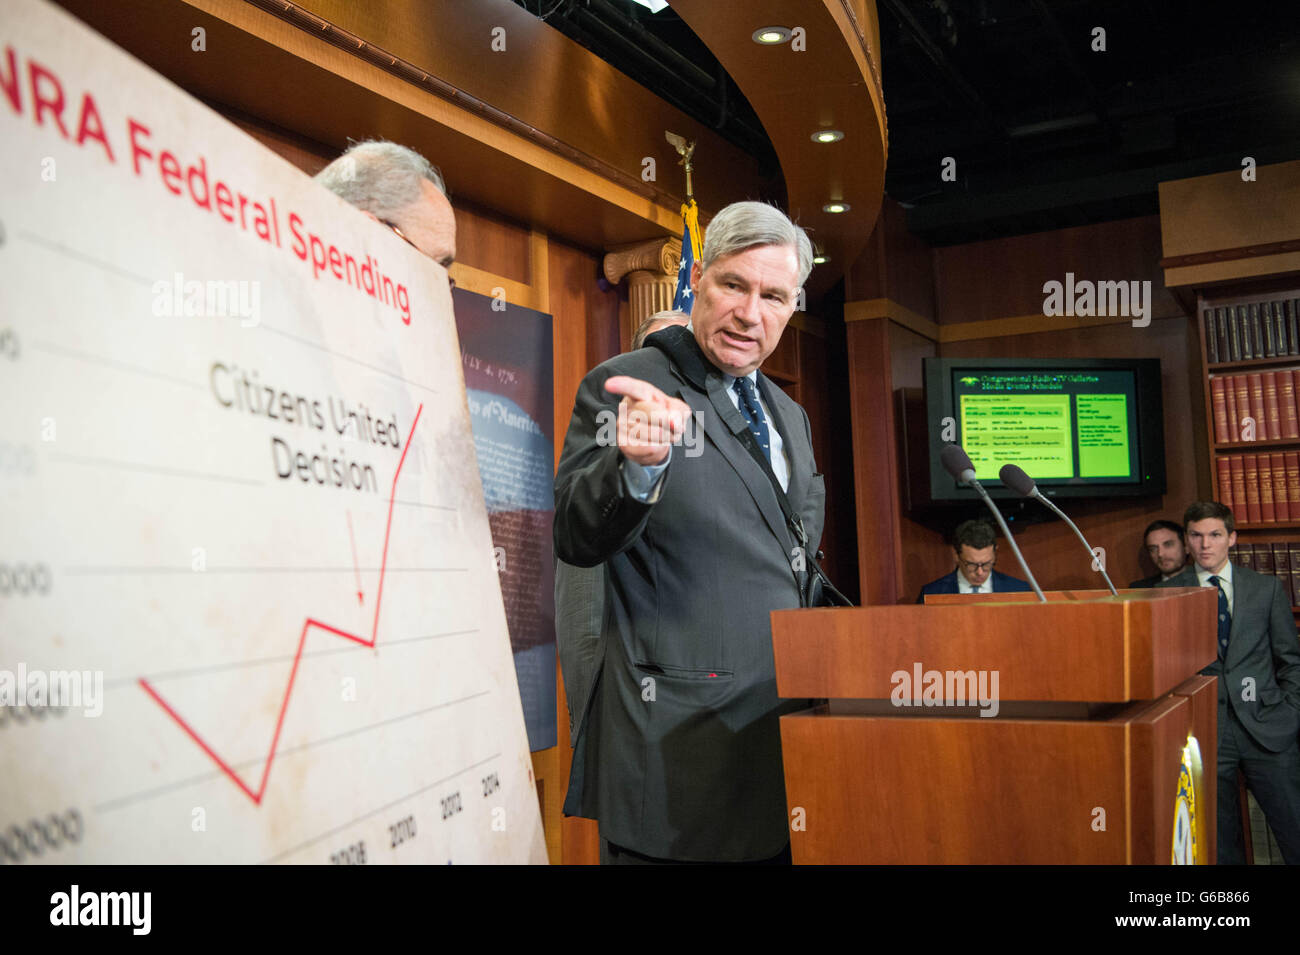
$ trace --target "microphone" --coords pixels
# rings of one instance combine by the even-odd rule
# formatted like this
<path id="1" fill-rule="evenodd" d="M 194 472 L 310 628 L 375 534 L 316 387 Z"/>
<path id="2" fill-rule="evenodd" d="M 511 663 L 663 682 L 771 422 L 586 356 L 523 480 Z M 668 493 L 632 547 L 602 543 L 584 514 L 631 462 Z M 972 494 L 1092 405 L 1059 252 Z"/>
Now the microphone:
<path id="1" fill-rule="evenodd" d="M 959 445 L 947 443 L 941 451 L 940 458 L 943 467 L 960 483 L 966 483 L 973 487 L 993 514 L 1015 555 L 1033 590 L 1041 602 L 1046 602 L 1046 598 L 1029 568 L 1003 517 L 977 479 L 975 470 L 969 457 Z"/>
<path id="2" fill-rule="evenodd" d="M 1000 469 L 999 476 L 1002 482 L 1023 497 L 1035 498 L 1055 513 L 1070 526 L 1088 551 L 1091 561 L 1099 570 L 1112 594 L 1118 596 L 1116 589 L 1101 563 L 1097 560 L 1094 551 L 1075 523 L 1058 507 L 1040 492 L 1032 478 L 1021 468 L 1013 464 L 1006 464 Z"/>

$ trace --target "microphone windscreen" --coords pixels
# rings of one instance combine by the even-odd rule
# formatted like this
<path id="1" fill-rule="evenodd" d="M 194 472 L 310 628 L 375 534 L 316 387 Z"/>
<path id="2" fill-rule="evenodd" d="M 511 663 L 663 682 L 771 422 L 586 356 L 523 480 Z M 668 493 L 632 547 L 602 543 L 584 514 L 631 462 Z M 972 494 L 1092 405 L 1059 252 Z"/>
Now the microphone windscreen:
<path id="1" fill-rule="evenodd" d="M 1003 484 L 1025 497 L 1032 496 L 1035 489 L 1035 482 L 1025 471 L 1015 464 L 1006 464 L 999 470 L 999 477 Z"/>
<path id="2" fill-rule="evenodd" d="M 940 457 L 942 465 L 947 472 L 959 481 L 965 480 L 963 474 L 968 471 L 974 472 L 973 465 L 969 457 L 960 445 L 954 444 L 948 444 L 943 447 Z"/>

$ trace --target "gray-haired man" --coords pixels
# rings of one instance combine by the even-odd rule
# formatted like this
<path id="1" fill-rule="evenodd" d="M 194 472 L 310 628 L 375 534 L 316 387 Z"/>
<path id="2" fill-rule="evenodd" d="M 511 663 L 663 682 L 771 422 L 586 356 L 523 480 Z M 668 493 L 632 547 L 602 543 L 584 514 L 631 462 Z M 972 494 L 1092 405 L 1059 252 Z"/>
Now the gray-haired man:
<path id="1" fill-rule="evenodd" d="M 643 346 L 647 338 L 661 330 L 672 325 L 688 325 L 691 317 L 685 312 L 674 308 L 653 313 L 641 322 L 634 334 L 630 346 L 631 350 L 635 350 Z"/>
<path id="2" fill-rule="evenodd" d="M 825 490 L 814 459 L 805 411 L 757 371 L 779 342 L 811 267 L 812 248 L 807 236 L 774 207 L 750 202 L 728 205 L 711 222 L 691 279 L 695 297 L 690 329 L 663 329 L 645 347 L 607 360 L 583 378 L 556 477 L 555 543 L 559 558 L 582 567 L 605 562 L 608 576 L 604 659 L 575 747 L 566 812 L 599 819 L 603 862 L 788 860 L 788 830 L 777 717 L 804 704 L 779 700 L 776 693 L 769 612 L 800 605 L 801 555 L 768 476 L 769 467 L 807 531 L 807 548 L 815 548 L 822 532 Z M 706 436 L 696 455 L 672 446 L 692 414 Z"/>
<path id="3" fill-rule="evenodd" d="M 400 144 L 381 141 L 363 141 L 355 144 L 316 175 L 315 180 L 391 230 L 423 254 L 449 269 L 454 262 L 456 249 L 456 224 L 441 173 L 420 154 Z"/>

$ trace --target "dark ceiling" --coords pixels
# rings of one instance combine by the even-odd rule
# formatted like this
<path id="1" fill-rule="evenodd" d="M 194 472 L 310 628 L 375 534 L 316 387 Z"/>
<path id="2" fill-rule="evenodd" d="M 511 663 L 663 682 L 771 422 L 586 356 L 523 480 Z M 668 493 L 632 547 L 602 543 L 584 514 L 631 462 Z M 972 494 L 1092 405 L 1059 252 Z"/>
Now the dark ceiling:
<path id="1" fill-rule="evenodd" d="M 889 149 L 885 193 L 906 207 L 909 229 L 935 246 L 1157 213 L 1157 182 L 1240 168 L 1245 155 L 1261 165 L 1300 158 L 1300 4 L 1293 0 L 1188 3 L 1183 0 L 878 0 Z M 599 56 L 760 159 L 769 168 L 777 162 L 758 118 L 710 53 L 670 8 L 654 14 L 631 0 L 514 0 Z M 941 180 L 943 157 L 956 159 L 956 181 Z M 1105 51 L 1092 50 L 1096 27 L 1105 29 Z"/>

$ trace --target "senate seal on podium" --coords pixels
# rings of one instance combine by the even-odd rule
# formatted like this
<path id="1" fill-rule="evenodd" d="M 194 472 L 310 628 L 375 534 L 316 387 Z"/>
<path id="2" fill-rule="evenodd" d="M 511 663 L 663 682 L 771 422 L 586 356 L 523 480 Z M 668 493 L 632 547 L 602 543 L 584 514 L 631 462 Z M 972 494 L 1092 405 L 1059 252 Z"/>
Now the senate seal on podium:
<path id="1" fill-rule="evenodd" d="M 1192 756 L 1189 747 L 1184 748 L 1181 761 L 1175 805 L 1171 863 L 1175 865 L 1193 865 L 1198 863 L 1196 828 L 1196 801 L 1193 777 Z"/>

